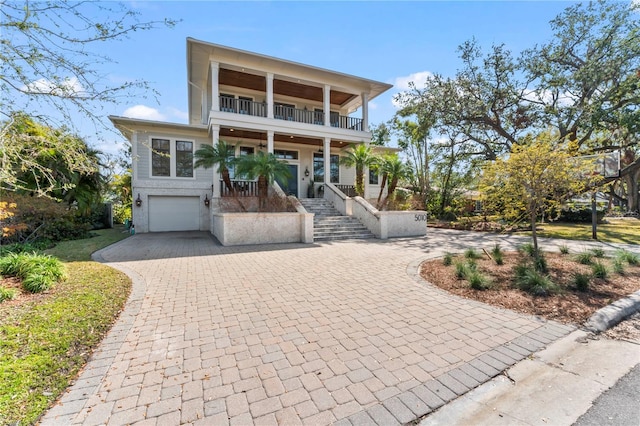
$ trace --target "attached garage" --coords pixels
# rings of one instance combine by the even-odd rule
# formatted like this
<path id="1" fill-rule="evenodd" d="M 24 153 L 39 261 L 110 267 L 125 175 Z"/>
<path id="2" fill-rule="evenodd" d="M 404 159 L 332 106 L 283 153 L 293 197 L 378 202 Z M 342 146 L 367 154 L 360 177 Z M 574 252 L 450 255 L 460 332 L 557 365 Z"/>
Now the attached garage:
<path id="1" fill-rule="evenodd" d="M 199 197 L 173 196 L 149 196 L 149 232 L 156 232 L 179 231 L 191 231 L 200 229 L 200 202 Z"/>

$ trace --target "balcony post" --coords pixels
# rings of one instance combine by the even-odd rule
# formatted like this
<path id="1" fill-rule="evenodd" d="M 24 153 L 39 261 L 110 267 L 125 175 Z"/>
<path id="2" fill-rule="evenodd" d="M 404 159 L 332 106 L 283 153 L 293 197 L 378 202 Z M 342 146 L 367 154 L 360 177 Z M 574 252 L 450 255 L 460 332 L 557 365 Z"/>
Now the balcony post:
<path id="1" fill-rule="evenodd" d="M 330 183 L 330 147 L 331 137 L 325 137 L 324 140 L 323 152 L 324 166 L 324 183 L 326 184 Z"/>
<path id="2" fill-rule="evenodd" d="M 211 74 L 212 92 L 211 90 L 212 98 L 212 111 L 220 111 L 219 92 L 219 62 L 210 62 Z"/>
<path id="3" fill-rule="evenodd" d="M 272 130 L 268 130 L 267 133 L 267 152 L 269 153 L 273 153 L 274 151 L 274 131 Z"/>
<path id="4" fill-rule="evenodd" d="M 330 98 L 331 86 L 329 85 L 324 85 L 323 96 L 323 101 L 324 121 L 324 125 L 326 126 L 330 126 Z"/>
<path id="5" fill-rule="evenodd" d="M 267 90 L 266 94 L 267 114 L 267 118 L 272 119 L 274 118 L 274 106 L 273 87 L 274 73 L 267 73 L 266 78 L 266 90 Z"/>
<path id="6" fill-rule="evenodd" d="M 363 119 L 362 130 L 366 132 L 370 131 L 369 130 L 368 123 L 368 106 L 369 94 L 364 92 L 361 94 L 362 102 L 362 121 Z"/>

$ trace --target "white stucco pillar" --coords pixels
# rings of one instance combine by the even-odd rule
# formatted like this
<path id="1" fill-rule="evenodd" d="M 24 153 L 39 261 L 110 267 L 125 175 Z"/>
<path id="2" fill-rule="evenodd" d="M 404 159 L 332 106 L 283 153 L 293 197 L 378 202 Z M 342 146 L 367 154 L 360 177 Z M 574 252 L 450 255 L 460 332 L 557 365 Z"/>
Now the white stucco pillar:
<path id="1" fill-rule="evenodd" d="M 267 152 L 269 153 L 273 153 L 274 151 L 274 131 L 272 130 L 268 130 L 267 133 Z"/>
<path id="2" fill-rule="evenodd" d="M 266 88 L 267 92 L 266 94 L 267 114 L 267 118 L 274 119 L 274 106 L 273 87 L 274 73 L 267 73 L 266 80 Z"/>
<path id="3" fill-rule="evenodd" d="M 212 178 L 212 183 L 213 187 L 212 194 L 212 198 L 217 196 L 217 197 L 221 196 L 220 192 L 219 180 L 220 182 L 220 176 L 217 168 L 212 168 L 213 175 Z M 212 143 L 214 147 L 218 143 L 220 132 L 220 125 L 211 125 Z"/>
<path id="4" fill-rule="evenodd" d="M 369 94 L 364 92 L 361 94 L 362 102 L 362 109 L 363 131 L 367 132 L 369 131 L 368 120 L 369 122 L 368 115 L 368 108 Z"/>
<path id="5" fill-rule="evenodd" d="M 330 183 L 330 147 L 331 137 L 325 137 L 324 140 L 323 149 L 324 171 L 324 183 Z"/>
<path id="6" fill-rule="evenodd" d="M 212 111 L 220 111 L 219 92 L 219 62 L 210 62 L 211 74 L 211 80 L 212 88 L 211 92 L 212 100 Z"/>
<path id="7" fill-rule="evenodd" d="M 324 125 L 326 126 L 330 126 L 330 98 L 331 86 L 329 85 L 324 85 L 323 94 L 323 101 L 324 121 Z"/>
<path id="8" fill-rule="evenodd" d="M 208 118 L 209 114 L 208 105 L 208 94 L 205 88 L 201 90 L 202 98 L 202 124 L 208 124 Z"/>

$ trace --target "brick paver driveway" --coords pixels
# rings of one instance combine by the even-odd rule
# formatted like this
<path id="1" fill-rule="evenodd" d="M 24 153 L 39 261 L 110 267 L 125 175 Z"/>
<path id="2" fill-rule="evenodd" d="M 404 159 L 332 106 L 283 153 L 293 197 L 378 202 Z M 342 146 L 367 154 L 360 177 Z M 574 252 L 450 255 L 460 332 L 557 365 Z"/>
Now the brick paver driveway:
<path id="1" fill-rule="evenodd" d="M 227 248 L 217 245 L 207 233 L 138 234 L 100 252 L 102 259 L 134 277 L 134 290 L 125 311 L 75 385 L 43 419 L 43 424 L 208 424 L 395 424 L 413 421 L 485 381 L 546 344 L 569 332 L 572 328 L 495 308 L 447 294 L 417 279 L 417 266 L 425 258 L 470 246 L 493 245 L 499 237 L 431 230 L 427 238 L 380 241 L 356 241 L 307 245 L 297 244 Z M 513 242 L 504 238 L 503 247 Z"/>

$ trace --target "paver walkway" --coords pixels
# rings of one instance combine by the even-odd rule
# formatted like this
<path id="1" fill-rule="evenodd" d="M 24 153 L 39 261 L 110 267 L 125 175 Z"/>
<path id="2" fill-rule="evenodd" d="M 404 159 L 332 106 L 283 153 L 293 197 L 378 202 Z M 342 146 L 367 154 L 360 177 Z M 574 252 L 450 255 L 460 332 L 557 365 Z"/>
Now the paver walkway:
<path id="1" fill-rule="evenodd" d="M 42 419 L 42 424 L 176 425 L 183 423 L 214 425 L 237 424 L 395 424 L 413 421 L 482 383 L 538 349 L 573 330 L 569 327 L 506 311 L 450 295 L 421 281 L 417 275 L 418 265 L 423 259 L 472 246 L 491 246 L 499 241 L 504 248 L 523 241 L 517 238 L 431 229 L 427 238 L 413 239 L 350 241 L 312 245 L 294 244 L 227 248 L 217 245 L 207 233 L 138 234 L 99 252 L 100 259 L 134 278 L 134 287 L 128 306 L 75 384 Z"/>

